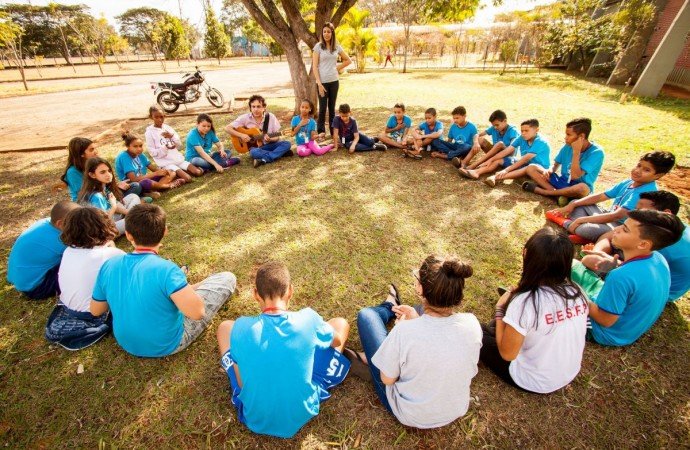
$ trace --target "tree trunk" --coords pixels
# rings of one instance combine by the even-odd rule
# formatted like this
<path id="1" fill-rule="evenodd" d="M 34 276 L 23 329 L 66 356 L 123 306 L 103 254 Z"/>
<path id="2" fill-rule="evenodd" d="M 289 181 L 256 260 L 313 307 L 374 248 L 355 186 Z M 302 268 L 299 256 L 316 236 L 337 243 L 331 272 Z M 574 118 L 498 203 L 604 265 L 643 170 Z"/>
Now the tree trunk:
<path id="1" fill-rule="evenodd" d="M 301 52 L 296 41 L 289 39 L 288 42 L 279 42 L 283 48 L 287 59 L 293 83 L 293 89 L 295 96 L 295 105 L 294 110 L 295 114 L 299 114 L 299 107 L 302 99 L 309 99 L 313 104 L 318 105 L 318 99 L 316 93 L 316 83 L 314 77 L 309 74 L 303 61 Z"/>
<path id="2" fill-rule="evenodd" d="M 407 65 L 408 51 L 410 40 L 410 24 L 405 23 L 404 28 L 404 33 L 405 37 L 404 44 L 404 58 L 403 73 L 407 73 Z"/>
<path id="3" fill-rule="evenodd" d="M 11 48 L 11 49 L 14 55 L 18 69 L 19 69 L 21 77 L 22 77 L 22 81 L 26 91 L 28 91 L 29 90 L 26 78 L 24 67 L 24 62 L 16 48 L 12 47 Z"/>

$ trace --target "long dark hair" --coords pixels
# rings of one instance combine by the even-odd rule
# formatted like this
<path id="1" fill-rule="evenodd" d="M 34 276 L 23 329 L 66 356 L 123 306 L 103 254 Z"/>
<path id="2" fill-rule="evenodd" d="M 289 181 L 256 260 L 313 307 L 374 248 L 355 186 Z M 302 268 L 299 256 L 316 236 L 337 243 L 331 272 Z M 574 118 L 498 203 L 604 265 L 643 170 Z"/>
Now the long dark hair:
<path id="1" fill-rule="evenodd" d="M 95 193 L 103 193 L 106 189 L 113 193 L 117 200 L 122 200 L 123 195 L 117 184 L 117 180 L 110 163 L 105 159 L 98 157 L 88 158 L 84 172 L 84 176 L 81 190 L 78 195 L 78 202 L 81 203 L 89 202 L 90 197 Z M 105 164 L 113 175 L 111 183 L 106 186 L 102 183 L 88 175 L 91 173 L 95 173 L 96 169 L 102 164 Z"/>
<path id="2" fill-rule="evenodd" d="M 571 270 L 574 253 L 574 246 L 562 230 L 549 227 L 544 227 L 533 234 L 525 244 L 523 258 L 523 269 L 521 278 L 516 289 L 512 291 L 509 302 L 519 294 L 528 293 L 528 297 L 523 306 L 520 322 L 524 313 L 524 307 L 530 301 L 535 313 L 535 324 L 538 328 L 539 306 L 537 299 L 537 291 L 542 288 L 548 288 L 564 301 L 566 308 L 570 302 L 579 300 L 585 302 L 586 298 L 578 285 L 571 280 Z"/>
<path id="3" fill-rule="evenodd" d="M 432 254 L 425 259 L 419 269 L 419 282 L 422 288 L 422 294 L 430 307 L 443 308 L 453 307 L 459 305 L 463 298 L 463 294 L 465 283 L 465 279 L 470 277 L 473 272 L 472 267 L 455 257 L 441 257 Z"/>
<path id="4" fill-rule="evenodd" d="M 75 166 L 77 170 L 83 173 L 85 168 L 85 162 L 83 156 L 87 148 L 93 143 L 90 139 L 81 137 L 73 137 L 68 144 L 68 158 L 66 166 L 61 179 L 63 182 L 67 183 L 66 178 L 67 172 L 71 166 Z"/>
<path id="5" fill-rule="evenodd" d="M 322 30 L 320 34 L 320 43 L 322 51 L 328 50 L 332 53 L 336 52 L 338 44 L 336 38 L 335 28 L 333 24 L 329 22 L 327 22 L 322 26 Z M 323 34 L 323 28 L 329 28 L 332 33 L 332 37 L 330 43 L 330 51 L 328 45 L 325 41 Z"/>

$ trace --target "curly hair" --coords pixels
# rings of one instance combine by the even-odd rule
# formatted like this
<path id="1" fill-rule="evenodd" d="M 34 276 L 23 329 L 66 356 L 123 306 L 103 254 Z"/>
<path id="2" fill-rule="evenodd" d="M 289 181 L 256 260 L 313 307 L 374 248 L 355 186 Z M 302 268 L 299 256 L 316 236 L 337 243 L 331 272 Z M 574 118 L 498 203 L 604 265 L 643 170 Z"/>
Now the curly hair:
<path id="1" fill-rule="evenodd" d="M 88 249 L 103 245 L 116 238 L 119 234 L 114 222 L 110 219 L 105 211 L 94 207 L 88 207 L 75 208 L 68 213 L 64 220 L 62 232 L 60 238 L 68 246 L 74 248 L 84 248 Z"/>

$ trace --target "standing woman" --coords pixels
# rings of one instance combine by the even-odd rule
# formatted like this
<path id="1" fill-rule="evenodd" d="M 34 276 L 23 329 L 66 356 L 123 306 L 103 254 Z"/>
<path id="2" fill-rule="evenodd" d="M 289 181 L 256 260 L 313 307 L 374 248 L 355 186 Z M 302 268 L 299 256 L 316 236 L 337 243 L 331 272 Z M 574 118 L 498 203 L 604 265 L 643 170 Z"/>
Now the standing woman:
<path id="1" fill-rule="evenodd" d="M 319 106 L 317 126 L 317 131 L 321 137 L 325 134 L 325 130 L 326 108 L 328 108 L 328 127 L 332 136 L 332 122 L 335 115 L 335 108 L 339 84 L 338 75 L 342 73 L 343 69 L 352 63 L 351 59 L 337 42 L 334 27 L 332 23 L 328 22 L 323 25 L 320 41 L 313 49 L 313 59 L 312 66 L 317 84 L 319 101 Z M 343 59 L 339 65 L 337 61 L 339 55 Z"/>

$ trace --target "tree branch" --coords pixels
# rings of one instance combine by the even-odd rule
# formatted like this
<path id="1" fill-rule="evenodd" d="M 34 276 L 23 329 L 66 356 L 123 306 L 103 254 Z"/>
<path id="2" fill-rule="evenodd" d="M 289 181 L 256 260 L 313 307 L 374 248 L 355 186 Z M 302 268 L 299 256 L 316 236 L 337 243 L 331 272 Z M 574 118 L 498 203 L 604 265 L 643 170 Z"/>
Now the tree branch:
<path id="1" fill-rule="evenodd" d="M 331 21 L 336 28 L 344 16 L 352 6 L 354 6 L 357 0 L 343 0 L 333 15 Z"/>
<path id="2" fill-rule="evenodd" d="M 273 1 L 269 0 L 261 0 L 262 3 L 270 19 L 274 24 L 279 31 L 284 32 L 291 33 L 290 27 L 283 17 Z"/>
<path id="3" fill-rule="evenodd" d="M 276 25 L 264 13 L 257 4 L 254 0 L 240 0 L 255 21 L 270 35 L 274 38 L 280 34 L 280 31 Z"/>
<path id="4" fill-rule="evenodd" d="M 311 33 L 302 15 L 297 2 L 293 0 L 280 0 L 288 20 L 295 36 L 303 41 L 312 47 L 315 45 L 315 41 L 312 45 L 309 40 L 315 39 L 315 35 Z"/>

